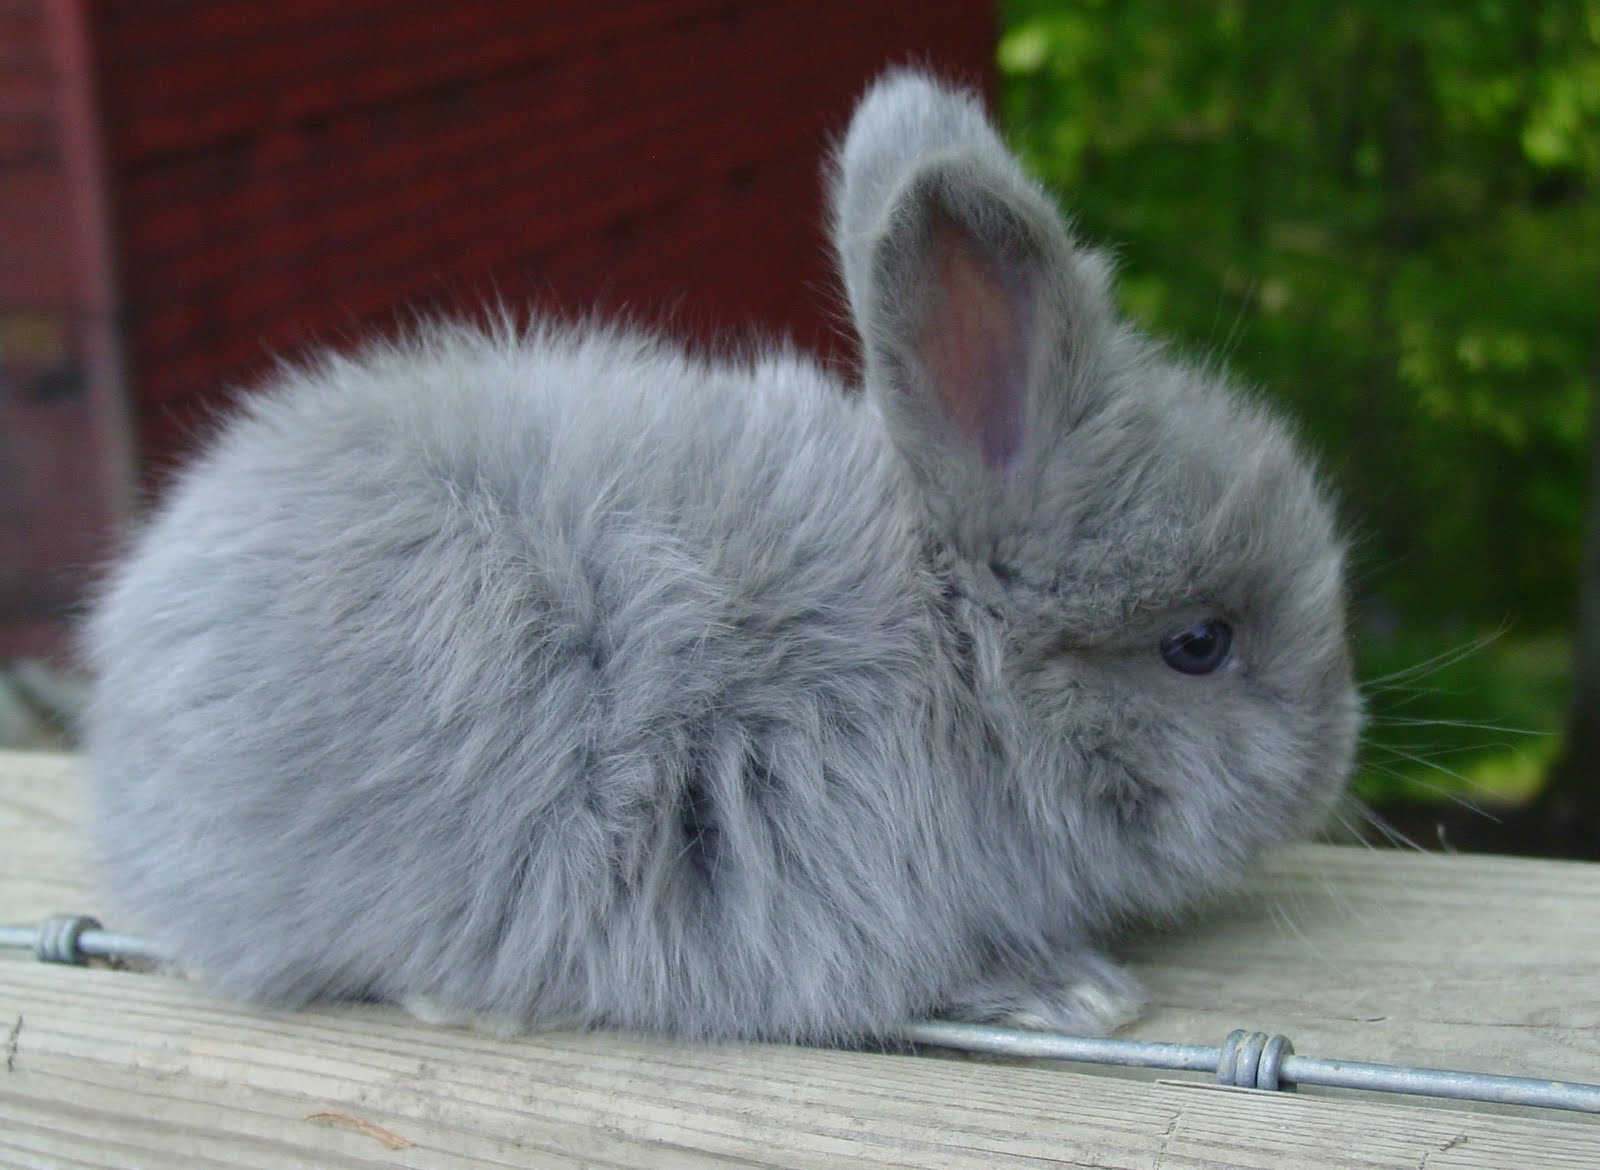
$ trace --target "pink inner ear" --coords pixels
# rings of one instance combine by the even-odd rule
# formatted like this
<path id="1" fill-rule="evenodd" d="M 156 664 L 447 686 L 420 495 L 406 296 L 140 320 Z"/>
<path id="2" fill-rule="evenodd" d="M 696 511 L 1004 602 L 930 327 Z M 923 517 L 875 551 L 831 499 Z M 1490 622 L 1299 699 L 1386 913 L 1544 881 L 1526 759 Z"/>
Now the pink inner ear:
<path id="1" fill-rule="evenodd" d="M 927 309 L 920 324 L 919 349 L 925 373 L 933 380 L 935 396 L 951 426 L 988 467 L 1002 471 L 1012 463 L 1022 444 L 1032 331 L 1032 311 L 1025 275 L 1006 273 L 1000 263 L 981 254 L 968 235 L 950 220 L 941 218 L 931 226 L 931 288 L 926 291 Z"/>

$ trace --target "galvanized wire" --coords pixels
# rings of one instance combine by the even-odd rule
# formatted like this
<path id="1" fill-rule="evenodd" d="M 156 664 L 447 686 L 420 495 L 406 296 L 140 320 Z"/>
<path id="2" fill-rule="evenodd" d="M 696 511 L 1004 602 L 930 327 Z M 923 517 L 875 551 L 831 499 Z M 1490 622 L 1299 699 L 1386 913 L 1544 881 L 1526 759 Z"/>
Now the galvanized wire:
<path id="1" fill-rule="evenodd" d="M 1600 1114 L 1600 1085 L 1364 1062 L 1321 1059 L 1297 1055 L 1287 1037 L 1237 1029 L 1218 1047 L 1086 1037 L 944 1021 L 920 1021 L 902 1028 L 897 1039 L 919 1044 L 1019 1057 L 1166 1070 L 1212 1073 L 1220 1084 L 1273 1091 L 1311 1085 L 1548 1108 Z M 0 928 L 0 947 L 28 947 L 43 961 L 81 966 L 93 957 L 161 964 L 169 961 L 154 945 L 132 936 L 105 931 L 97 920 L 87 916 L 59 915 L 31 928 Z"/>
<path id="2" fill-rule="evenodd" d="M 58 915 L 45 920 L 36 927 L 0 927 L 0 947 L 14 947 L 30 949 L 40 961 L 82 966 L 91 958 L 114 959 L 159 964 L 169 961 L 154 945 L 136 937 L 104 930 L 96 919 L 82 915 Z"/>
<path id="3" fill-rule="evenodd" d="M 914 1043 L 1003 1055 L 1133 1067 L 1214 1073 L 1221 1084 L 1274 1090 L 1311 1085 L 1600 1113 L 1600 1085 L 1469 1072 L 1316 1058 L 1297 1055 L 1285 1037 L 1235 1030 L 1220 1047 L 1089 1038 L 941 1021 L 922 1021 L 904 1028 L 901 1037 Z"/>

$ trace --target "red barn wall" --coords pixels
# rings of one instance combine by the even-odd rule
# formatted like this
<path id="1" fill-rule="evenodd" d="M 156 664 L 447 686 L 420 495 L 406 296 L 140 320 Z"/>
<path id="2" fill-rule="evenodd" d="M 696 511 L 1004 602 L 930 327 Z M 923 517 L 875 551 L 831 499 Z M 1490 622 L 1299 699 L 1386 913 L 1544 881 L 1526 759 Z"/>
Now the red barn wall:
<path id="1" fill-rule="evenodd" d="M 495 298 L 572 315 L 599 306 L 697 339 L 780 332 L 826 355 L 849 358 L 822 225 L 821 158 L 866 82 L 888 64 L 915 60 L 982 87 L 991 81 L 996 11 L 982 0 L 454 0 L 446 5 L 382 0 L 0 0 L 0 590 L 0 657 L 56 654 L 133 498 L 134 464 L 152 490 L 229 392 L 262 377 L 276 357 L 401 324 L 416 312 L 469 312 Z"/>
<path id="2" fill-rule="evenodd" d="M 73 52 L 76 11 L 67 3 L 0 0 L 0 657 L 52 654 L 62 645 L 78 600 L 104 558 L 127 466 L 117 453 L 116 414 L 104 396 L 115 379 L 105 377 L 108 324 L 98 262 L 104 245 L 86 230 L 94 199 L 92 112 L 85 58 Z"/>
<path id="3" fill-rule="evenodd" d="M 129 372 L 140 452 L 148 465 L 180 450 L 223 386 L 249 382 L 277 355 L 396 323 L 407 310 L 464 312 L 492 297 L 574 313 L 598 303 L 700 337 L 757 327 L 823 350 L 839 350 L 835 296 L 821 229 L 820 157 L 867 79 L 890 62 L 920 59 L 980 85 L 988 82 L 995 34 L 993 5 L 961 1 L 913 5 L 859 0 L 464 0 L 429 6 L 378 0 L 104 0 L 91 6 L 116 214 Z"/>

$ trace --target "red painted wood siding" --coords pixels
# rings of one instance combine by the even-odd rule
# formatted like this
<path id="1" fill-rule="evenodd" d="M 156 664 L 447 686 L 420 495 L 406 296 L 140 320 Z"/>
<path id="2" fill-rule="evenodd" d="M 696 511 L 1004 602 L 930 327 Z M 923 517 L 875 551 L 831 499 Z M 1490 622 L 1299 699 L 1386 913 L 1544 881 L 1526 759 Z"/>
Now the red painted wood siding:
<path id="1" fill-rule="evenodd" d="M 91 6 L 106 129 L 137 436 L 147 463 L 177 452 L 223 386 L 249 383 L 270 365 L 270 356 L 392 325 L 409 310 L 464 312 L 492 297 L 574 313 L 598 304 L 701 338 L 756 328 L 787 333 L 815 349 L 840 353 L 834 286 L 824 248 L 819 159 L 866 80 L 889 63 L 917 59 L 977 84 L 988 84 L 995 32 L 993 4 L 958 0 L 910 4 L 856 0 L 458 0 L 446 5 L 373 0 L 104 0 Z"/>
<path id="2" fill-rule="evenodd" d="M 988 0 L 450 0 L 0 0 L 0 635 L 0 657 L 62 651 L 75 608 L 110 547 L 113 524 L 128 502 L 127 407 L 146 486 L 153 486 L 226 394 L 262 376 L 274 356 L 395 326 L 413 312 L 469 312 L 493 297 L 573 315 L 598 306 L 699 339 L 781 332 L 823 353 L 848 357 L 822 225 L 820 160 L 866 82 L 888 64 L 917 60 L 980 86 L 990 82 L 996 15 Z"/>
<path id="3" fill-rule="evenodd" d="M 72 149 L 71 111 L 88 109 L 74 85 L 85 80 L 60 48 L 71 23 L 67 6 L 26 0 L 0 0 L 0 659 L 18 655 L 52 655 L 62 648 L 79 597 L 105 555 L 113 513 L 108 437 L 89 376 L 100 317 L 88 286 L 93 266 L 81 227 L 86 205 L 73 185 L 85 155 Z"/>

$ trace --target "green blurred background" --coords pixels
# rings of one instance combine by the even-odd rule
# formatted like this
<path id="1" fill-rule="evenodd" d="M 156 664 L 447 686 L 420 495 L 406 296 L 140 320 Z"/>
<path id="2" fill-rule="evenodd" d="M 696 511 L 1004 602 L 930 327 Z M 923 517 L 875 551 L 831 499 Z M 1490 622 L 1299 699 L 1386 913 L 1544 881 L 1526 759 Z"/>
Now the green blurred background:
<path id="1" fill-rule="evenodd" d="M 1188 354 L 1217 360 L 1286 405 L 1343 497 L 1345 522 L 1356 543 L 1352 601 L 1359 660 L 1373 720 L 1356 791 L 1405 827 L 1404 805 L 1485 806 L 1494 817 L 1468 811 L 1457 836 L 1535 808 L 1562 750 L 1585 545 L 1589 421 L 1600 361 L 1600 0 L 1367 3 L 1006 0 L 998 56 L 1003 109 L 1013 141 L 1076 217 L 1083 234 L 1119 256 L 1124 308 Z M 1600 792 L 1595 766 L 1567 752 L 1567 781 Z"/>

